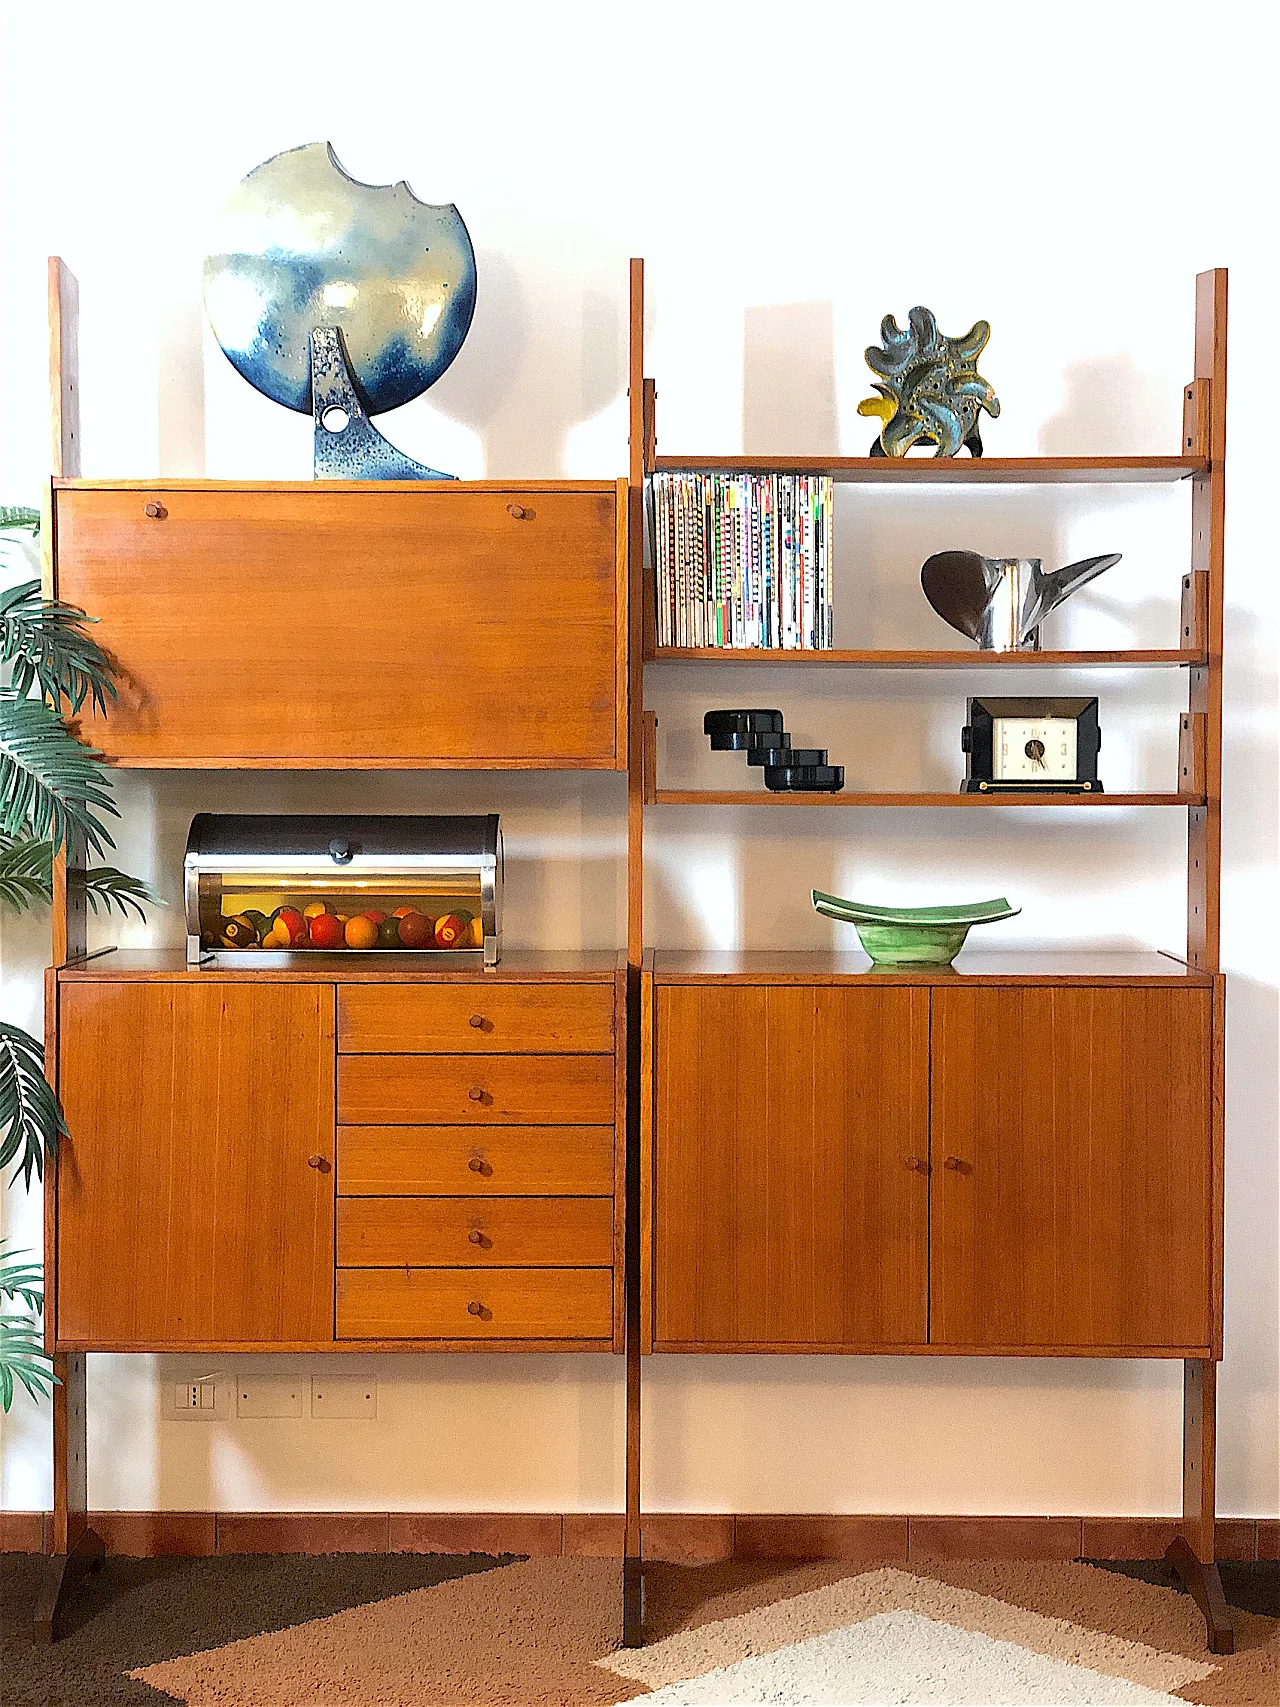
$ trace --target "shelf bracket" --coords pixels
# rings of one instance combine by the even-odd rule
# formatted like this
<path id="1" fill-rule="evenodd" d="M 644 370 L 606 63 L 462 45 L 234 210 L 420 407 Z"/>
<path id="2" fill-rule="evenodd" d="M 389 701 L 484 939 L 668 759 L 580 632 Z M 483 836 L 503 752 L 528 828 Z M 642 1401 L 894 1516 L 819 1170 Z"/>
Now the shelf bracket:
<path id="1" fill-rule="evenodd" d="M 1210 380 L 1205 376 L 1192 381 L 1184 388 L 1182 438 L 1184 455 L 1206 460 L 1210 457 Z"/>

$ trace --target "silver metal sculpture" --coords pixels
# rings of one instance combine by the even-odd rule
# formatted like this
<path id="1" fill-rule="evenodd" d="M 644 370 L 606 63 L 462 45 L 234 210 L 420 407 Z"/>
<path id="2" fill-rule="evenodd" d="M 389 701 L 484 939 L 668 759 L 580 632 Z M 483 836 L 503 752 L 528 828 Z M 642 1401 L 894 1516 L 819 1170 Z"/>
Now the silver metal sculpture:
<path id="1" fill-rule="evenodd" d="M 936 318 L 930 310 L 917 305 L 909 311 L 907 329 L 900 328 L 891 314 L 881 322 L 881 347 L 867 347 L 864 358 L 880 380 L 872 386 L 879 396 L 859 402 L 858 414 L 882 419 L 881 430 L 869 453 L 874 456 L 904 457 L 914 445 L 936 445 L 936 457 L 953 457 L 964 446 L 977 458 L 984 453 L 977 423 L 981 409 L 996 418 L 1001 407 L 992 387 L 977 371 L 978 359 L 990 336 L 989 322 L 980 319 L 961 337 L 951 338 L 939 332 Z"/>
<path id="2" fill-rule="evenodd" d="M 921 568 L 921 583 L 929 603 L 946 622 L 987 651 L 1040 650 L 1039 624 L 1071 594 L 1121 560 L 1121 553 L 1093 557 L 1045 574 L 1039 558 L 989 558 L 972 551 L 950 551 L 932 555 Z"/>

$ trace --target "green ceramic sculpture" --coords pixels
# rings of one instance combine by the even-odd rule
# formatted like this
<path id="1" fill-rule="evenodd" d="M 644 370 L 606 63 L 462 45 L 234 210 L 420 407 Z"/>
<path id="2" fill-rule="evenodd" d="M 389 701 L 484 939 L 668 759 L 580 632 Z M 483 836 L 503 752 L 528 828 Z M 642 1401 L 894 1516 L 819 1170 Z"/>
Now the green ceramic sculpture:
<path id="1" fill-rule="evenodd" d="M 959 905 L 909 908 L 886 908 L 851 901 L 816 890 L 811 891 L 813 906 L 819 914 L 854 925 L 864 950 L 875 964 L 890 966 L 946 966 L 952 963 L 962 948 L 972 925 L 997 922 L 1017 915 L 1022 909 L 1011 907 L 1006 898 Z"/>

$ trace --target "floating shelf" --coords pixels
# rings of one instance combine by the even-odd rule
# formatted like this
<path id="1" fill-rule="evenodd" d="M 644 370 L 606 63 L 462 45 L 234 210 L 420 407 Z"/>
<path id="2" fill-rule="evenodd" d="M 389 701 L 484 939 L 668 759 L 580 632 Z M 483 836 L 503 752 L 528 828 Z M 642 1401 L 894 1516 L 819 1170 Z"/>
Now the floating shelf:
<path id="1" fill-rule="evenodd" d="M 1175 482 L 1209 472 L 1209 459 L 1194 457 L 987 457 L 921 458 L 855 457 L 820 458 L 791 456 L 757 457 L 664 456 L 653 460 L 652 471 L 739 474 L 822 474 L 839 483 L 897 484 L 901 483 L 1090 484 Z"/>
<path id="2" fill-rule="evenodd" d="M 991 669 L 1110 667 L 1203 667 L 1208 660 L 1198 651 L 1169 649 L 989 652 L 977 650 L 887 650 L 727 648 L 659 647 L 646 653 L 646 662 L 705 662 L 723 664 L 786 665 L 829 665 L 873 669 Z"/>
<path id="3" fill-rule="evenodd" d="M 1109 793 L 1050 796 L 1035 794 L 976 794 L 933 792 L 862 793 L 846 791 L 838 793 L 776 793 L 765 790 L 736 792 L 656 789 L 648 797 L 645 804 L 685 806 L 779 806 L 909 808 L 928 807 L 965 808 L 1031 807 L 1059 809 L 1077 807 L 1196 807 L 1205 805 L 1204 794 L 1160 793 Z"/>

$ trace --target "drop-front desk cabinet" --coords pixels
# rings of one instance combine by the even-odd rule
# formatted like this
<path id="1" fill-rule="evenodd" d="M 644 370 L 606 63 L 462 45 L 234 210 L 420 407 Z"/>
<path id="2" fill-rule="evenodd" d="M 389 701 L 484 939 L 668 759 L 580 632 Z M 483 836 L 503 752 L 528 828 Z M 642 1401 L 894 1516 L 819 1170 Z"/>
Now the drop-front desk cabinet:
<path id="1" fill-rule="evenodd" d="M 646 1345 L 654 1351 L 914 1352 L 1214 1358 L 1219 1357 L 1222 980 L 1159 954 L 1065 956 L 966 952 L 956 970 L 872 971 L 860 956 L 696 955 L 649 953 L 642 983 L 643 1041 L 649 1068 L 642 1126 Z"/>
<path id="2" fill-rule="evenodd" d="M 350 956 L 311 956 L 295 970 L 187 970 L 179 956 L 119 954 L 51 974 L 50 998 L 56 1005 L 58 1086 L 69 1130 L 56 1162 L 56 1279 L 49 1296 L 58 1351 L 301 1350 L 425 1345 L 448 1348 L 621 1350 L 625 1062 L 625 967 L 614 954 L 507 954 L 497 971 L 362 971 Z"/>

